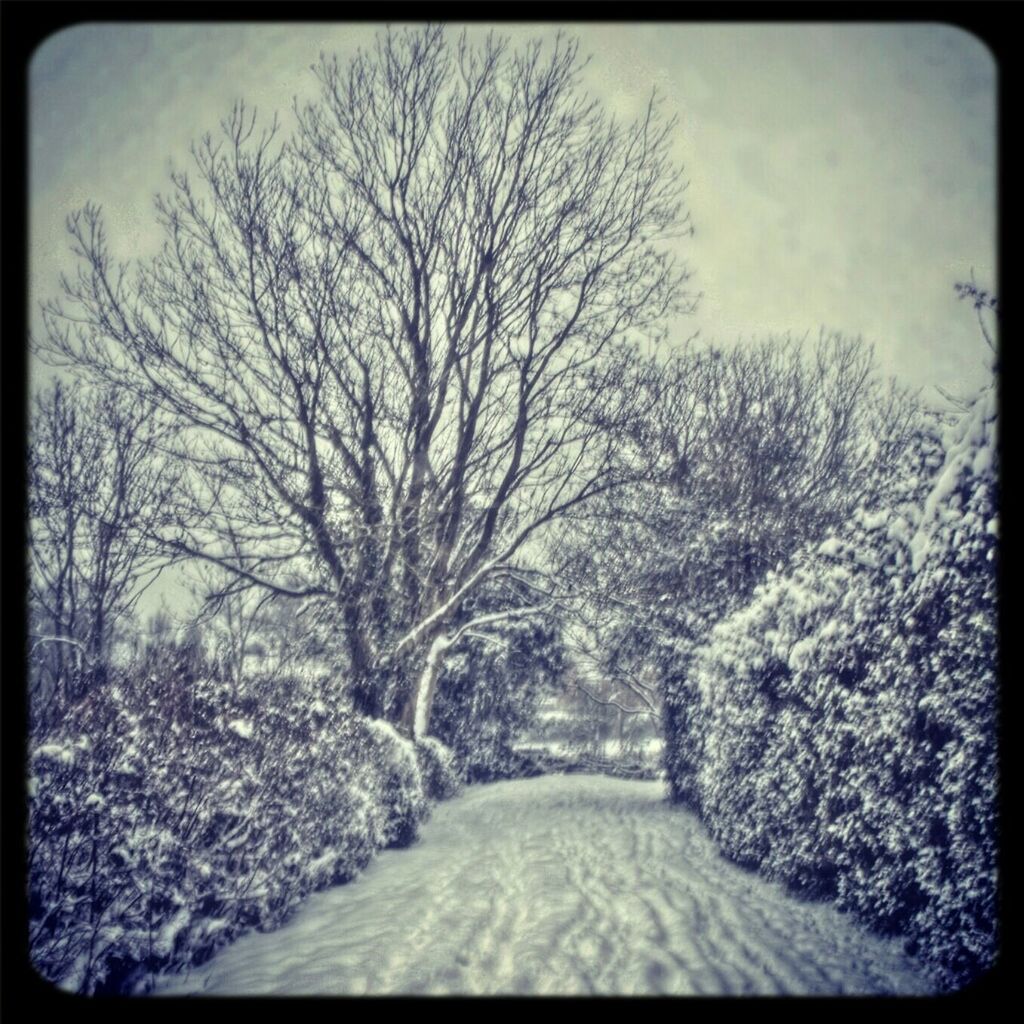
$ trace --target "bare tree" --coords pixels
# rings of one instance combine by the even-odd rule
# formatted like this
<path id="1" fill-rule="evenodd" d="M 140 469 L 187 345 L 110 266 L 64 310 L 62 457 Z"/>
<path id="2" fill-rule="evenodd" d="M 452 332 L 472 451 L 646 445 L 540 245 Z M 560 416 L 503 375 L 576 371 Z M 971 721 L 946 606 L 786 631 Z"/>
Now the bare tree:
<path id="1" fill-rule="evenodd" d="M 648 396 L 649 416 L 636 419 L 619 452 L 638 466 L 637 483 L 608 494 L 590 507 L 591 522 L 555 538 L 550 563 L 564 580 L 576 580 L 567 599 L 582 622 L 574 635 L 592 638 L 578 653 L 606 679 L 618 682 L 619 702 L 631 707 L 652 707 L 651 679 L 685 672 L 685 652 L 764 578 L 803 545 L 845 520 L 858 504 L 874 505 L 885 491 L 918 422 L 920 406 L 912 394 L 878 377 L 871 351 L 857 340 L 824 335 L 813 349 L 786 338 L 726 350 L 713 346 L 687 346 L 665 359 L 636 360 L 629 373 Z"/>
<path id="2" fill-rule="evenodd" d="M 255 646 L 264 649 L 259 640 L 261 611 L 275 595 L 269 590 L 257 590 L 247 586 L 239 587 L 237 577 L 226 577 L 225 571 L 201 561 L 195 568 L 195 580 L 191 589 L 200 606 L 199 619 L 211 636 L 218 670 L 230 681 L 235 697 L 242 692 L 247 656 Z"/>
<path id="3" fill-rule="evenodd" d="M 82 269 L 64 284 L 65 302 L 47 305 L 45 352 L 154 401 L 177 421 L 179 452 L 193 467 L 193 503 L 205 512 L 202 524 L 171 537 L 176 550 L 221 566 L 251 586 L 334 602 L 346 638 L 354 702 L 369 714 L 424 728 L 455 609 L 484 581 L 510 570 L 523 546 L 539 530 L 616 484 L 615 425 L 629 410 L 629 395 L 601 388 L 601 358 L 612 346 L 657 334 L 666 316 L 688 305 L 680 288 L 687 275 L 665 251 L 665 239 L 686 229 L 678 170 L 668 156 L 674 129 L 653 100 L 637 123 L 619 125 L 582 91 L 577 45 L 563 38 L 517 52 L 492 34 L 479 48 L 430 27 L 386 33 L 344 68 L 325 56 L 317 68 L 323 99 L 299 111 L 295 138 L 279 144 L 276 122 L 263 132 L 241 104 L 223 124 L 223 138 L 205 137 L 193 150 L 198 180 L 175 173 L 173 194 L 157 201 L 166 241 L 162 254 L 132 274 L 111 264 L 98 209 L 89 206 L 68 221 Z"/>
<path id="4" fill-rule="evenodd" d="M 168 515 L 178 478 L 158 455 L 159 427 L 151 408 L 110 391 L 94 394 L 56 382 L 36 396 L 32 412 L 29 471 L 31 649 L 38 674 L 33 686 L 38 710 L 50 699 L 75 699 L 106 673 L 115 626 L 126 616 L 167 560 L 154 544 L 155 534 Z"/>
<path id="5" fill-rule="evenodd" d="M 326 610 L 312 605 L 303 606 L 266 588 L 254 588 L 246 581 L 204 561 L 193 567 L 191 592 L 199 608 L 196 620 L 210 639 L 218 673 L 231 683 L 235 696 L 245 694 L 247 678 L 251 680 L 253 676 L 279 676 L 286 672 L 309 666 L 311 658 L 326 672 L 330 646 L 323 629 L 325 616 L 314 614 Z"/>
<path id="6" fill-rule="evenodd" d="M 970 282 L 958 282 L 954 285 L 954 289 L 960 299 L 969 299 L 976 313 L 981 331 L 987 345 L 993 353 L 997 352 L 995 339 L 985 319 L 985 311 L 991 314 L 997 323 L 1001 318 L 1001 305 L 997 296 L 978 286 L 972 269 Z"/>

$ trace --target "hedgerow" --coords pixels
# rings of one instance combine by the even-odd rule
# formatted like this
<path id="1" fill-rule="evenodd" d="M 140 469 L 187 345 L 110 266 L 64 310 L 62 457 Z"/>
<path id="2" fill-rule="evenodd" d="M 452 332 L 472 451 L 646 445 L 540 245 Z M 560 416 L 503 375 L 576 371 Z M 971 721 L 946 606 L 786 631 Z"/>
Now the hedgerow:
<path id="1" fill-rule="evenodd" d="M 996 802 L 997 623 L 996 578 L 998 510 L 994 395 L 988 390 L 961 418 L 918 448 L 919 464 L 903 475 L 902 497 L 876 509 L 860 509 L 846 528 L 807 548 L 784 573 L 771 574 L 748 605 L 719 623 L 696 654 L 688 677 L 696 697 L 688 702 L 686 765 L 671 763 L 673 791 L 688 794 L 726 854 L 812 897 L 832 899 L 883 933 L 906 935 L 908 949 L 938 969 L 941 987 L 956 988 L 979 976 L 993 963 L 997 953 Z"/>
<path id="2" fill-rule="evenodd" d="M 390 727 L 359 717 L 342 705 L 328 703 L 311 683 L 292 678 L 254 680 L 243 697 L 214 677 L 185 678 L 164 666 L 147 675 L 119 675 L 67 710 L 58 725 L 34 737 L 30 746 L 30 952 L 37 971 L 66 990 L 89 993 L 146 991 L 156 974 L 200 963 L 245 930 L 277 928 L 309 892 L 353 878 L 380 848 L 410 844 L 430 809 L 416 749 Z M 450 792 L 444 751 L 431 749 L 430 791 L 435 797 Z"/>

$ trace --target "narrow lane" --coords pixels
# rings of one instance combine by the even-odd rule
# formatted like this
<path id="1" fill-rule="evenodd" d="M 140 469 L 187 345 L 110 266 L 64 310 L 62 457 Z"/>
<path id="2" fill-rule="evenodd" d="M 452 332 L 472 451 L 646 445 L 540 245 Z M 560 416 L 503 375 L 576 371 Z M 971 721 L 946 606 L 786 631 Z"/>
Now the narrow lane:
<path id="1" fill-rule="evenodd" d="M 354 883 L 312 895 L 287 925 L 272 933 L 246 935 L 186 977 L 163 980 L 156 994 L 626 994 L 924 994 L 933 990 L 925 972 L 902 953 L 900 941 L 875 937 L 828 905 L 803 902 L 722 858 L 696 817 L 665 802 L 662 784 L 588 776 L 552 776 L 468 788 L 461 797 L 437 806 L 418 843 L 408 850 L 383 852 Z"/>

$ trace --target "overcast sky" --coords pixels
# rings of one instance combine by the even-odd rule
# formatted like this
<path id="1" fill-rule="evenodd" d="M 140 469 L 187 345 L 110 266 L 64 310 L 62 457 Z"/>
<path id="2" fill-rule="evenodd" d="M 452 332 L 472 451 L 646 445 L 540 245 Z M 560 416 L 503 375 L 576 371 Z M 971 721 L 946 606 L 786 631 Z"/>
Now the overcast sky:
<path id="1" fill-rule="evenodd" d="M 910 384 L 969 390 L 985 381 L 985 349 L 970 309 L 956 301 L 952 285 L 975 271 L 980 284 L 994 287 L 996 279 L 996 68 L 985 45 L 962 30 L 948 25 L 624 24 L 565 24 L 592 57 L 587 87 L 622 115 L 637 112 L 656 86 L 679 119 L 677 150 L 689 180 L 688 205 L 696 232 L 683 246 L 703 302 L 673 333 L 681 340 L 698 328 L 703 338 L 723 343 L 787 331 L 815 336 L 821 326 L 860 336 L 873 344 L 884 368 Z M 88 199 L 103 204 L 114 254 L 125 259 L 153 250 L 160 239 L 153 226 L 152 196 L 166 187 L 170 166 L 187 166 L 189 140 L 216 127 L 237 97 L 289 116 L 292 96 L 314 98 L 317 88 L 311 68 L 321 49 L 343 56 L 373 41 L 374 24 L 85 24 L 61 31 L 42 44 L 31 63 L 30 146 L 32 301 L 56 295 L 58 272 L 69 265 L 63 219 Z M 554 23 L 500 26 L 516 40 L 555 33 Z"/>

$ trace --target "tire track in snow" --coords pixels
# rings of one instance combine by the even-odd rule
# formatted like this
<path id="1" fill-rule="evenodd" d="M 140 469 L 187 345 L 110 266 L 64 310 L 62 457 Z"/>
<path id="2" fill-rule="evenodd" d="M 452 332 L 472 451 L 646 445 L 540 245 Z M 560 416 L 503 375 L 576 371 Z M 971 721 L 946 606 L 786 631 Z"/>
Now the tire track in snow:
<path id="1" fill-rule="evenodd" d="M 898 941 L 872 936 L 830 906 L 797 901 L 780 887 L 726 862 L 693 814 L 665 803 L 661 784 L 571 774 L 472 787 L 457 799 L 439 805 L 412 849 L 383 852 L 355 882 L 310 896 L 289 923 L 274 933 L 245 935 L 187 978 L 165 979 L 157 994 L 620 994 L 925 993 L 933 990 L 926 973 L 903 954 Z"/>

